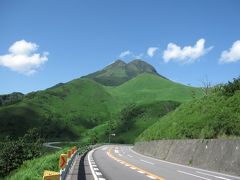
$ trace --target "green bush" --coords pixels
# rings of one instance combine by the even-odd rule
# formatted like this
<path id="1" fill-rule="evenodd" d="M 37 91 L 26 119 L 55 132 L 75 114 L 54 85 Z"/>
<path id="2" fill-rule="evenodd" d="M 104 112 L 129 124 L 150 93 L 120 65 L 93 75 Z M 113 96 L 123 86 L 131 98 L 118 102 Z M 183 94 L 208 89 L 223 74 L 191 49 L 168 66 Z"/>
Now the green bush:
<path id="1" fill-rule="evenodd" d="M 236 78 L 234 78 L 232 82 L 229 81 L 228 83 L 223 86 L 223 91 L 224 95 L 228 96 L 232 96 L 234 95 L 236 91 L 240 91 L 240 77 Z"/>
<path id="2" fill-rule="evenodd" d="M 8 137 L 6 137 L 5 141 L 1 144 L 0 159 L 0 177 L 3 177 L 9 174 L 12 170 L 16 169 L 21 165 L 22 165 L 24 161 L 35 158 L 40 156 L 42 152 L 42 140 L 39 136 L 36 130 L 37 129 L 31 129 L 22 137 L 21 137 L 17 140 L 12 140 Z"/>

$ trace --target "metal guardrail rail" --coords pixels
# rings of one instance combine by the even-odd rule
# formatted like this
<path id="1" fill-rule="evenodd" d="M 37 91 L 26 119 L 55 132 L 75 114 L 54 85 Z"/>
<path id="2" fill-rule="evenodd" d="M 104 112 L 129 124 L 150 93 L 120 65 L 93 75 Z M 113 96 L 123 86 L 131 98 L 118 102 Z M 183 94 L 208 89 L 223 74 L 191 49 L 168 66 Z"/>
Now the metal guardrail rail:
<path id="1" fill-rule="evenodd" d="M 72 167 L 75 160 L 79 155 L 79 150 L 78 150 L 72 155 L 71 159 L 68 160 L 66 165 L 64 169 L 62 170 L 60 170 L 60 180 L 65 180 L 69 172 Z"/>

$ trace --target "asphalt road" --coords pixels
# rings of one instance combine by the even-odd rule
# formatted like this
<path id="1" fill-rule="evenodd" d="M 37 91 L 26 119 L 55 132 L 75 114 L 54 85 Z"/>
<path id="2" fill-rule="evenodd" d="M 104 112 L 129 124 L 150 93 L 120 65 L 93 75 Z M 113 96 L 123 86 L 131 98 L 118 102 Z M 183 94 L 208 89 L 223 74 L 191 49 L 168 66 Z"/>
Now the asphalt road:
<path id="1" fill-rule="evenodd" d="M 44 146 L 48 148 L 59 149 L 63 149 L 61 147 L 55 146 L 53 146 L 59 144 L 62 142 L 47 142 L 43 143 L 43 147 Z"/>
<path id="2" fill-rule="evenodd" d="M 120 145 L 106 145 L 93 150 L 88 153 L 85 159 L 88 161 L 89 168 L 92 175 L 91 179 L 98 180 L 148 180 L 152 179 L 165 180 L 240 180 L 240 177 L 199 169 L 181 165 L 159 160 L 139 154 L 132 150 L 132 147 L 128 146 Z"/>

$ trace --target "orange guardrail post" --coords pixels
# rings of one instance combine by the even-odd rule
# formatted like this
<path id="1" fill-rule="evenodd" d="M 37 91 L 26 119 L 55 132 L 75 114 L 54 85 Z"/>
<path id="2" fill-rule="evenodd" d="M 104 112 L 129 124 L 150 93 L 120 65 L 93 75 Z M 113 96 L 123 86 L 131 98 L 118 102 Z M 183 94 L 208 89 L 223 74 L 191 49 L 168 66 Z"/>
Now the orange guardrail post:
<path id="1" fill-rule="evenodd" d="M 43 180 L 59 180 L 60 178 L 60 173 L 58 172 L 45 170 L 43 176 Z"/>
<path id="2" fill-rule="evenodd" d="M 77 147 L 75 146 L 74 145 L 75 153 L 77 151 Z"/>
<path id="3" fill-rule="evenodd" d="M 71 149 L 72 153 L 73 155 L 74 153 L 74 148 Z"/>
<path id="4" fill-rule="evenodd" d="M 64 169 L 66 165 L 67 161 L 67 159 L 68 155 L 66 154 L 61 154 L 59 160 L 59 167 L 60 169 Z"/>
<path id="5" fill-rule="evenodd" d="M 68 155 L 68 159 L 70 159 L 72 154 L 72 151 L 70 150 L 68 150 L 67 155 Z"/>

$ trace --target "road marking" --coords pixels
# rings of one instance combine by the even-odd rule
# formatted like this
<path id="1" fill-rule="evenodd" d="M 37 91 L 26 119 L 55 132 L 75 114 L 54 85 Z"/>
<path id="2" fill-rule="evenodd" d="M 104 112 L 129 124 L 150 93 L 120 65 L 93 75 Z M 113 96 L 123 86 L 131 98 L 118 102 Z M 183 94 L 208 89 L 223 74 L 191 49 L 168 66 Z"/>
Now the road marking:
<path id="1" fill-rule="evenodd" d="M 91 171 L 93 176 L 94 180 L 98 180 L 97 174 L 96 176 L 94 169 L 93 171 L 93 168 L 90 160 L 90 156 L 92 156 L 93 150 L 91 150 L 88 154 L 88 161 L 90 168 Z"/>
<path id="2" fill-rule="evenodd" d="M 131 158 L 134 156 L 128 155 L 127 156 Z"/>
<path id="3" fill-rule="evenodd" d="M 118 154 L 118 155 L 122 157 L 122 154 Z"/>
<path id="4" fill-rule="evenodd" d="M 206 180 L 211 180 L 211 179 L 200 176 L 186 172 L 178 170 L 177 172 L 181 173 L 192 176 L 200 178 Z"/>
<path id="5" fill-rule="evenodd" d="M 217 176 L 210 174 L 209 174 L 202 172 L 196 171 L 197 173 L 205 175 L 210 176 L 221 179 L 228 180 L 232 180 L 230 179 L 219 176 Z"/>
<path id="6" fill-rule="evenodd" d="M 129 163 L 114 156 L 113 156 L 111 152 L 112 152 L 112 148 L 109 148 L 108 152 L 107 153 L 109 157 L 116 161 L 120 160 L 120 164 L 121 163 L 125 165 L 128 164 L 131 169 L 137 170 L 137 172 L 140 171 L 144 173 L 145 174 L 147 175 L 145 176 L 150 176 L 158 180 L 165 180 L 165 179 L 152 173 L 142 169 L 138 167 L 131 164 L 129 164 Z"/>
<path id="7" fill-rule="evenodd" d="M 152 179 L 157 179 L 155 177 L 147 175 L 147 177 L 151 178 Z"/>
<path id="8" fill-rule="evenodd" d="M 103 174 L 100 172 L 95 172 L 97 176 L 101 176 Z"/>
<path id="9" fill-rule="evenodd" d="M 95 165 L 95 160 L 94 162 L 93 157 L 92 155 L 94 151 L 100 149 L 101 147 L 101 146 L 97 148 L 90 151 L 87 156 L 89 165 L 90 167 L 91 172 L 93 176 L 94 180 L 106 180 L 105 178 L 101 177 L 96 177 L 98 176 L 102 176 L 102 173 L 98 171 L 100 170 L 97 168 L 96 169 L 97 165 Z M 96 172 L 97 171 L 99 172 Z"/>
<path id="10" fill-rule="evenodd" d="M 140 161 L 153 165 L 154 165 L 154 163 L 150 162 L 140 159 Z"/>
<path id="11" fill-rule="evenodd" d="M 144 174 L 144 172 L 142 171 L 138 171 L 139 173 Z"/>
<path id="12" fill-rule="evenodd" d="M 175 163 L 162 160 L 147 156 L 139 153 L 135 151 L 131 148 L 129 146 L 129 150 L 133 152 L 133 153 L 142 157 L 148 158 L 154 160 L 164 163 L 173 165 L 181 167 L 183 167 L 191 169 L 198 170 L 202 171 L 216 174 L 225 176 L 235 178 L 240 180 L 240 177 L 238 176 L 230 175 L 217 172 L 215 172 L 211 171 L 198 168 L 186 166 L 187 165 L 183 165 Z"/>
<path id="13" fill-rule="evenodd" d="M 120 153 L 118 152 L 120 151 L 115 149 L 115 153 Z"/>

